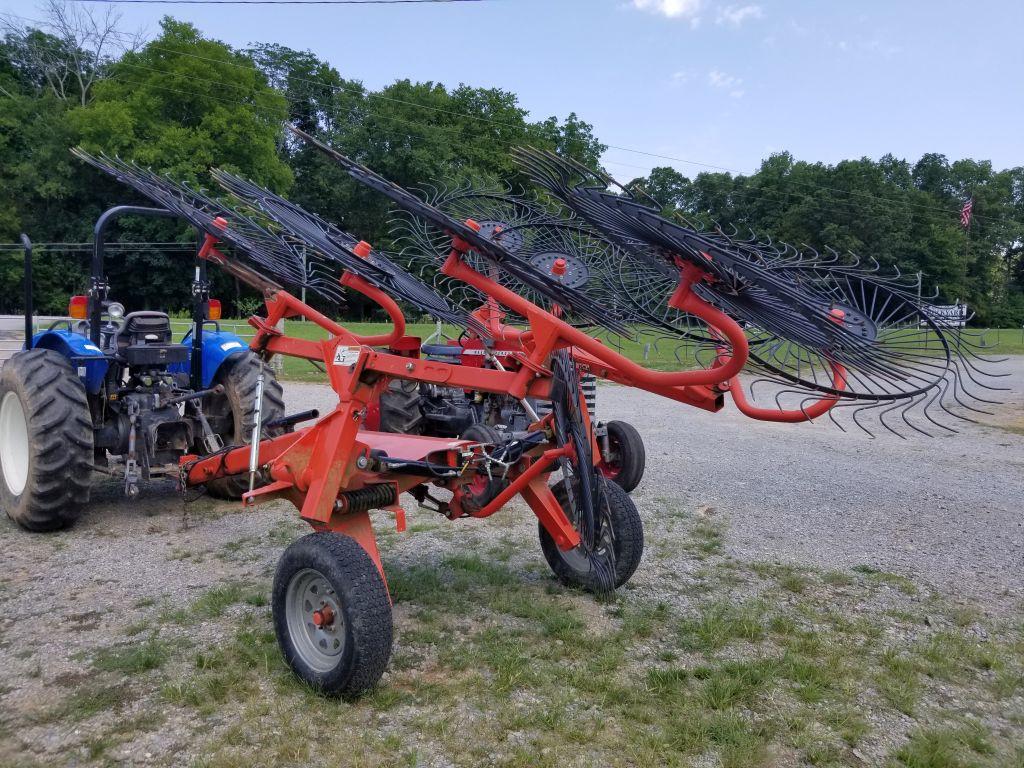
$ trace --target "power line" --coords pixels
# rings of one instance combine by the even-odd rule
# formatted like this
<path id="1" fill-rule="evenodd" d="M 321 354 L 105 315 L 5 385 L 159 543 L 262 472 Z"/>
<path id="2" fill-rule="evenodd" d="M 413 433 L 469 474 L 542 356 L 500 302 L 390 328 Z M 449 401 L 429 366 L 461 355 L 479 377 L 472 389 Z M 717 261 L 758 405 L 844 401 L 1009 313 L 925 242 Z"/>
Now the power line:
<path id="1" fill-rule="evenodd" d="M 230 98 L 188 90 L 130 80 L 119 74 L 107 79 L 128 85 L 143 86 L 178 94 L 196 96 L 227 104 L 231 104 L 246 107 L 256 113 L 275 119 L 280 117 L 255 103 L 249 103 Z M 795 194 L 807 194 L 784 189 L 762 189 L 759 194 L 751 194 L 749 190 L 740 190 L 739 193 L 747 200 L 761 200 L 769 203 L 778 202 Z M 375 118 L 403 124 L 421 130 L 420 138 L 426 138 L 426 130 L 442 131 L 451 134 L 458 132 L 454 127 L 438 125 L 428 125 L 381 113 L 376 113 Z M 948 209 L 902 200 L 869 195 L 873 201 L 911 208 L 916 208 L 951 214 L 956 212 Z M 182 75 L 180 76 L 190 80 L 224 86 L 229 84 L 213 79 Z M 868 210 L 868 206 L 849 200 L 840 201 L 854 209 Z M 1010 221 L 1006 219 L 978 215 L 973 218 L 977 220 L 986 219 L 997 222 Z M 617 163 L 649 172 L 654 168 Z M 819 187 L 808 183 L 803 185 L 815 190 L 829 190 L 829 187 Z M 512 146 L 514 142 L 502 141 L 495 138 L 496 143 Z M 178 76 L 178 74 L 156 70 L 165 74 Z M 773 196 L 774 200 L 765 196 L 765 194 Z M 409 131 L 408 136 L 413 137 L 413 133 Z M 845 190 L 833 190 L 841 193 Z M 240 88 L 245 86 L 234 86 Z"/>
<path id="2" fill-rule="evenodd" d="M 375 5 L 449 3 L 482 2 L 491 0 L 72 0 L 73 2 L 86 3 L 125 4 L 163 4 L 208 5 L 242 4 L 251 5 Z"/>
<path id="3" fill-rule="evenodd" d="M 334 84 L 295 76 L 292 80 L 337 92 L 353 87 L 358 89 L 358 95 L 367 99 L 375 99 L 520 130 L 522 125 L 392 97 L 367 91 L 357 84 Z M 896 198 L 789 179 L 786 184 L 816 191 L 824 191 L 867 199 L 874 203 L 884 203 L 953 215 L 957 215 L 959 210 Z M 749 178 L 749 175 L 735 169 L 674 156 L 607 143 L 606 148 L 670 161 L 698 166 Z M 147 47 L 176 55 L 243 69 L 250 72 L 260 71 L 257 67 L 191 53 L 150 43 Z M 246 91 L 246 86 L 158 69 L 121 60 L 119 64 L 170 76 L 205 82 Z M 147 86 L 178 93 L 195 95 L 249 107 L 262 112 L 258 106 L 234 100 L 146 83 Z M 187 0 L 191 2 L 294 2 L 299 0 Z M 377 112 L 375 117 L 420 127 L 420 123 Z M 646 171 L 649 175 L 653 168 L 612 160 L 605 162 Z M 170 2 L 179 0 L 77 0 L 103 2 Z M 760 190 L 777 197 L 788 197 L 792 190 Z M 974 219 L 998 222 L 1011 220 L 1007 218 L 976 215 Z M 456 2 L 477 0 L 400 0 L 405 2 Z M 852 207 L 868 211 L 868 205 L 858 205 L 850 200 L 845 200 Z M 430 129 L 450 131 L 455 129 L 446 126 L 432 125 Z M 7 14 L 33 23 L 46 23 L 14 14 Z M 116 76 L 109 79 L 137 85 L 143 85 Z M 348 3 L 370 2 L 370 0 L 343 0 Z M 765 199 L 756 195 L 752 196 L 747 193 L 747 199 Z M 399 2 L 399 0 L 372 0 L 376 2 Z M 125 37 L 126 33 L 114 32 Z M 248 95 L 257 96 L 254 91 Z"/>
<path id="4" fill-rule="evenodd" d="M 269 114 L 267 109 L 254 103 L 241 102 L 235 99 L 153 84 L 128 80 L 121 76 L 114 76 L 109 79 L 131 85 L 143 85 L 165 91 L 188 95 L 198 96 L 249 108 L 258 113 Z M 956 214 L 953 210 L 896 198 L 889 198 L 863 193 L 874 202 L 950 214 Z M 421 130 L 421 138 L 425 138 L 425 130 L 442 131 L 451 134 L 458 134 L 455 127 L 439 125 L 427 125 L 395 116 L 377 112 L 375 118 L 404 124 Z M 747 200 L 763 200 L 772 204 L 772 199 L 765 198 L 765 194 L 773 196 L 776 202 L 796 194 L 808 194 L 786 189 L 761 189 L 759 194 L 753 194 L 748 190 L 741 190 L 740 194 Z M 231 85 L 218 80 L 174 73 L 158 70 L 153 70 L 164 74 L 182 77 L 186 79 L 223 86 Z M 855 194 L 851 191 L 791 181 L 787 182 L 797 186 L 803 186 L 815 191 L 819 190 Z M 859 210 L 869 210 L 869 206 L 850 200 L 841 200 L 842 203 Z M 608 161 L 614 163 L 650 172 L 654 169 L 615 161 Z M 977 215 L 975 219 L 985 219 L 996 222 L 1009 221 L 1006 219 Z M 512 124 L 480 118 L 488 122 L 493 122 L 511 127 L 522 127 Z M 495 139 L 496 143 L 512 146 L 514 142 Z M 415 106 L 422 106 L 412 102 L 402 102 Z M 450 110 L 434 110 L 450 113 Z M 242 89 L 246 86 L 233 86 Z"/>

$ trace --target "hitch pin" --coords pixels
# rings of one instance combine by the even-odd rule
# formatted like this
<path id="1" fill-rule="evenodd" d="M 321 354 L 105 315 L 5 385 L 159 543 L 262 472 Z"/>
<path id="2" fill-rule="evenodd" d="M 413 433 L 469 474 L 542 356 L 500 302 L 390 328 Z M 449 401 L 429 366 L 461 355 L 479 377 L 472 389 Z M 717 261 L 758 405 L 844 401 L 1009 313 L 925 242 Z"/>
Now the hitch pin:
<path id="1" fill-rule="evenodd" d="M 251 441 L 249 463 L 249 491 L 250 497 L 254 490 L 256 473 L 258 467 L 259 447 L 261 439 L 262 419 L 262 404 L 265 378 L 263 360 L 261 359 L 256 391 L 254 409 L 254 421 Z"/>

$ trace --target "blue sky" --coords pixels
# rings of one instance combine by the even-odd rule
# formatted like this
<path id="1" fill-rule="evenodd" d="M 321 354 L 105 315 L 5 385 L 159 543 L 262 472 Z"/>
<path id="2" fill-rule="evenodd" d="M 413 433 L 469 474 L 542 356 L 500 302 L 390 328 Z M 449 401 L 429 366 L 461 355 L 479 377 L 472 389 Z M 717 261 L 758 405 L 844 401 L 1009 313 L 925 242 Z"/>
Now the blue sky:
<path id="1" fill-rule="evenodd" d="M 206 35 L 236 45 L 265 40 L 310 50 L 330 62 L 344 75 L 376 88 L 401 77 L 513 90 L 535 119 L 575 112 L 592 124 L 603 142 L 749 173 L 771 152 L 787 149 L 800 159 L 828 162 L 889 152 L 913 160 L 929 150 L 955 158 L 991 159 L 997 168 L 1024 165 L 1024 47 L 1024 0 L 923 0 L 840 2 L 793 0 L 488 0 L 470 3 L 350 6 L 252 6 L 120 5 L 124 27 L 154 32 L 164 12 L 195 23 Z M 706 167 L 610 149 L 603 160 L 614 175 L 629 178 L 646 173 L 653 165 L 673 165 L 690 176 Z M 38 0 L 0 0 L 0 9 L 38 18 Z"/>

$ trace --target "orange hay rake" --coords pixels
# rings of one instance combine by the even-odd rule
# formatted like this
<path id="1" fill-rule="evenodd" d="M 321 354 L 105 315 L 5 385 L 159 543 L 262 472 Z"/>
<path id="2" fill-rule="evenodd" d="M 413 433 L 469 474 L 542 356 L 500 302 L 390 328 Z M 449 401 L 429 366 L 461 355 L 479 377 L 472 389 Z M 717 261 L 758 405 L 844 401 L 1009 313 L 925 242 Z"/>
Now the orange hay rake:
<path id="1" fill-rule="evenodd" d="M 405 493 L 450 519 L 490 516 L 520 496 L 537 518 L 542 553 L 559 580 L 593 591 L 612 591 L 633 576 L 643 553 L 643 529 L 636 507 L 624 490 L 605 480 L 598 468 L 600 453 L 579 382 L 580 371 L 712 412 L 722 409 L 726 393 L 751 418 L 783 422 L 807 421 L 830 412 L 841 401 L 893 402 L 944 389 L 956 364 L 934 362 L 930 351 L 913 364 L 901 336 L 894 351 L 870 312 L 829 283 L 838 274 L 850 284 L 850 273 L 801 263 L 774 264 L 750 245 L 692 232 L 601 188 L 569 187 L 554 156 L 535 156 L 528 168 L 555 196 L 567 200 L 609 236 L 608 253 L 621 246 L 638 254 L 637 269 L 650 268 L 666 314 L 653 319 L 648 303 L 631 307 L 625 297 L 604 302 L 563 282 L 565 263 L 544 253 L 546 270 L 506 248 L 472 219 L 456 219 L 298 131 L 337 162 L 355 179 L 390 197 L 395 204 L 441 234 L 447 254 L 435 254 L 443 278 L 468 286 L 485 298 L 488 313 L 461 312 L 371 246 L 266 190 L 217 170 L 214 174 L 235 201 L 229 204 L 120 161 L 79 154 L 206 233 L 199 255 L 264 293 L 266 316 L 249 319 L 257 331 L 250 347 L 265 360 L 281 354 L 321 363 L 338 402 L 328 414 L 309 412 L 273 422 L 284 433 L 264 435 L 257 417 L 252 443 L 182 460 L 181 475 L 187 487 L 248 473 L 247 506 L 281 498 L 292 503 L 315 532 L 288 546 L 277 568 L 272 601 L 276 633 L 285 658 L 298 676 L 329 694 L 356 695 L 377 683 L 391 655 L 392 623 L 386 580 L 369 513 L 380 509 L 394 515 L 398 531 L 406 527 L 400 497 Z M 464 433 L 461 439 L 388 433 L 364 429 L 368 409 L 394 379 L 551 402 L 551 411 L 518 431 Z M 472 366 L 408 355 L 404 312 L 396 298 L 462 327 L 489 351 L 502 327 L 493 319 L 506 309 L 522 320 L 506 365 Z M 673 329 L 664 317 L 687 320 L 681 336 L 696 338 L 712 352 L 705 368 L 656 372 L 634 362 L 579 326 L 628 333 L 630 325 L 651 321 Z M 347 287 L 374 301 L 392 320 L 390 333 L 360 336 L 293 295 L 281 283 L 307 287 L 330 303 Z M 799 393 L 797 407 L 762 407 L 748 400 L 737 375 L 751 362 L 778 374 Z M 282 320 L 299 318 L 314 323 L 328 334 L 322 342 L 291 337 L 277 329 Z M 857 275 L 861 295 L 885 296 L 885 307 L 907 300 L 894 287 Z M 816 367 L 793 366 L 777 351 L 786 344 L 800 345 Z M 318 254 L 314 269 L 298 266 L 297 242 Z M 934 368 L 933 383 L 917 383 Z M 911 381 L 904 391 L 889 384 Z"/>

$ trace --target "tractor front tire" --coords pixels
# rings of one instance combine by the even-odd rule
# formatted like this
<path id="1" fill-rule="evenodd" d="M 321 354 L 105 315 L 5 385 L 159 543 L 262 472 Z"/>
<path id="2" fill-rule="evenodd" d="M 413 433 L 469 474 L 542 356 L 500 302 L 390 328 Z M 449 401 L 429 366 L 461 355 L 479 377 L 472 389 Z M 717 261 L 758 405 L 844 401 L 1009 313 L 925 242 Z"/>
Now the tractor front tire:
<path id="1" fill-rule="evenodd" d="M 53 350 L 35 349 L 17 353 L 5 363 L 0 374 L 0 499 L 9 517 L 24 528 L 33 531 L 51 531 L 71 526 L 89 498 L 94 446 L 92 422 L 85 388 L 68 360 Z"/>
<path id="2" fill-rule="evenodd" d="M 265 424 L 285 415 L 282 385 L 277 380 L 272 370 L 253 351 L 247 351 L 225 361 L 218 370 L 213 383 L 224 386 L 224 393 L 207 397 L 204 404 L 204 411 L 209 419 L 218 426 L 214 428 L 226 446 L 243 446 L 251 442 L 255 418 L 255 402 L 258 378 L 262 367 L 264 375 L 261 422 Z M 206 483 L 207 492 L 216 498 L 238 500 L 248 489 L 248 473 L 219 477 Z M 282 433 L 281 429 L 269 430 L 263 428 L 262 438 L 277 436 Z"/>
<path id="3" fill-rule="evenodd" d="M 644 541 L 642 522 L 636 507 L 632 500 L 622 488 L 611 482 L 604 482 L 604 494 L 611 531 L 615 566 L 614 588 L 624 585 L 637 569 L 642 558 Z M 544 527 L 538 524 L 542 552 L 550 568 L 559 581 L 566 585 L 594 592 L 602 592 L 599 580 L 591 570 L 586 555 L 571 550 L 564 552 L 558 548 L 554 540 Z M 572 521 L 576 515 L 569 505 L 566 481 L 562 480 L 551 488 L 553 493 L 568 518 Z"/>
<path id="4" fill-rule="evenodd" d="M 285 661 L 299 678 L 318 691 L 327 695 L 354 698 L 370 690 L 378 683 L 389 662 L 393 641 L 393 622 L 388 592 L 383 578 L 375 563 L 354 538 L 335 532 L 316 532 L 298 539 L 285 550 L 278 564 L 273 584 L 272 609 L 276 636 Z"/>
<path id="5" fill-rule="evenodd" d="M 646 460 L 644 443 L 637 429 L 627 422 L 613 420 L 607 423 L 610 460 L 602 459 L 598 467 L 602 474 L 627 492 L 632 492 L 640 483 L 644 475 Z"/>

